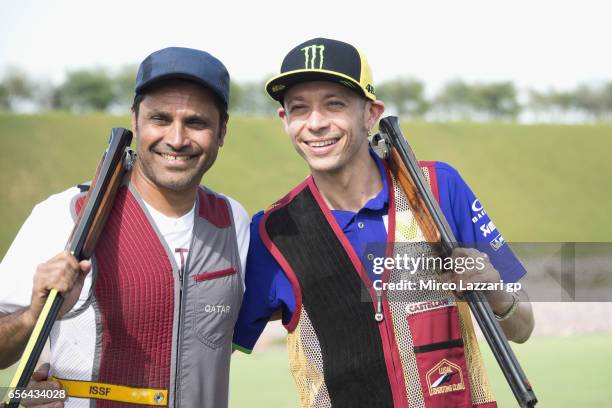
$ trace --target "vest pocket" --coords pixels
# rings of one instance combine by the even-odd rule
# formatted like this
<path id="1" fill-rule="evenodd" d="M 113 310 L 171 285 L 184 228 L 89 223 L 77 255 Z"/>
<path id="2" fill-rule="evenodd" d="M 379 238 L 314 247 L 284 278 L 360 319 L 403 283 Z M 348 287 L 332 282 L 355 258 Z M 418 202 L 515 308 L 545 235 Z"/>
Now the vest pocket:
<path id="1" fill-rule="evenodd" d="M 204 272 L 193 276 L 193 280 L 197 282 L 214 279 L 234 274 L 237 272 L 234 266 L 217 271 L 211 272 Z"/>
<path id="2" fill-rule="evenodd" d="M 197 286 L 194 308 L 194 314 L 195 322 L 194 326 L 196 338 L 202 343 L 214 349 L 230 344 L 234 325 L 237 315 L 242 295 L 242 289 L 239 275 L 233 266 L 222 270 L 211 272 L 205 272 L 192 276 Z"/>
<path id="3" fill-rule="evenodd" d="M 456 305 L 414 314 L 408 316 L 408 321 L 412 335 L 415 356 L 425 404 L 428 408 L 459 407 L 472 408 L 468 373 L 458 313 Z"/>

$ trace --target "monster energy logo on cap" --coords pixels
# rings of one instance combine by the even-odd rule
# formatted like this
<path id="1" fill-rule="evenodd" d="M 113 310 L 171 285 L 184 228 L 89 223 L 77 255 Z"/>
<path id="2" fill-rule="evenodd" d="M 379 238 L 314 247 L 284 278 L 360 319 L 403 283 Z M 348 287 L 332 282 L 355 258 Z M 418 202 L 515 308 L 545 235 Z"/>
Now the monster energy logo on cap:
<path id="1" fill-rule="evenodd" d="M 321 38 L 316 38 L 298 45 L 291 50 L 283 60 L 279 74 L 267 82 L 266 89 L 272 98 L 282 103 L 283 97 L 288 88 L 298 83 L 309 81 L 330 81 L 338 83 L 349 88 L 370 100 L 376 100 L 371 70 L 364 54 L 350 44 L 331 39 Z"/>
<path id="2" fill-rule="evenodd" d="M 323 68 L 324 55 L 325 45 L 310 45 L 312 46 L 307 46 L 301 49 L 304 53 L 305 61 L 305 69 L 315 69 L 315 65 L 317 60 L 317 50 L 319 51 L 318 64 L 318 70 Z"/>

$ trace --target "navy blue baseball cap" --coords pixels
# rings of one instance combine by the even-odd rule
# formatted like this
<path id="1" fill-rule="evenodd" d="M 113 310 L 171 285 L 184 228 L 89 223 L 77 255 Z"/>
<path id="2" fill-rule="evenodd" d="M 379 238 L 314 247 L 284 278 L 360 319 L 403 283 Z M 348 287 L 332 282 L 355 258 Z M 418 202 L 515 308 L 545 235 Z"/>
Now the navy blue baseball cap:
<path id="1" fill-rule="evenodd" d="M 211 90 L 227 108 L 229 100 L 229 74 L 225 66 L 216 58 L 207 52 L 195 49 L 176 47 L 168 47 L 152 53 L 140 64 L 136 78 L 135 93 L 140 94 L 147 87 L 159 81 L 172 78 L 186 79 L 198 83 Z"/>

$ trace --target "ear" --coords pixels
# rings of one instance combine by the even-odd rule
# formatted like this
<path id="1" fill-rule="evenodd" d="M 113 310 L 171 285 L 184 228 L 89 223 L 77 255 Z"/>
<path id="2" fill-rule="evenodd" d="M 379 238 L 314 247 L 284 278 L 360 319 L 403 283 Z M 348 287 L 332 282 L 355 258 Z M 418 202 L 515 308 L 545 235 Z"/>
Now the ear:
<path id="1" fill-rule="evenodd" d="M 132 130 L 136 135 L 137 131 L 137 119 L 135 113 L 135 112 L 132 108 L 131 111 L 131 128 Z"/>
<path id="2" fill-rule="evenodd" d="M 285 107 L 280 107 L 279 109 L 278 107 L 277 113 L 279 117 L 282 121 L 286 132 L 289 133 L 288 115 L 284 108 Z"/>
<path id="3" fill-rule="evenodd" d="M 219 143 L 218 141 L 219 147 L 221 147 L 224 145 L 224 141 L 227 130 L 227 128 L 228 118 L 221 123 L 221 126 L 219 132 Z"/>
<path id="4" fill-rule="evenodd" d="M 365 116 L 366 118 L 366 126 L 368 130 L 371 130 L 384 112 L 384 107 L 385 109 L 384 103 L 380 100 L 373 101 L 367 101 L 366 106 L 367 111 Z"/>

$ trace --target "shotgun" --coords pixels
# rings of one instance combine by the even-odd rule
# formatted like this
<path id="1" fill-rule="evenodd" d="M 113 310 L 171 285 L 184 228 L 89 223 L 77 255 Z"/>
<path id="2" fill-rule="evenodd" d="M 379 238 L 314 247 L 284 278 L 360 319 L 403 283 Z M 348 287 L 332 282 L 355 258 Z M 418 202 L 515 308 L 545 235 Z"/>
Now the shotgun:
<path id="1" fill-rule="evenodd" d="M 90 187 L 88 191 L 83 209 L 77 219 L 67 244 L 66 248 L 78 261 L 89 259 L 92 255 L 114 201 L 115 196 L 124 175 L 131 165 L 132 154 L 129 150 L 133 132 L 123 128 L 113 128 L 110 137 L 108 145 L 98 166 Z M 23 390 L 27 387 L 63 302 L 63 298 L 56 289 L 52 289 L 38 318 L 10 385 L 8 396 L 11 390 Z M 1 408 L 18 408 L 21 400 L 20 393 L 15 393 L 14 397 L 2 403 Z"/>
<path id="2" fill-rule="evenodd" d="M 381 119 L 379 124 L 380 132 L 373 136 L 372 145 L 377 148 L 389 162 L 391 171 L 398 180 L 408 199 L 412 211 L 424 234 L 428 241 L 440 246 L 440 250 L 443 257 L 449 256 L 454 249 L 459 247 L 451 229 L 438 204 L 420 168 L 413 151 L 402 134 L 397 117 L 390 116 Z M 496 359 L 520 407 L 526 408 L 535 407 L 537 399 L 532 388 L 512 350 L 504 333 L 499 325 L 485 296 L 481 291 L 465 291 L 464 296 Z"/>

